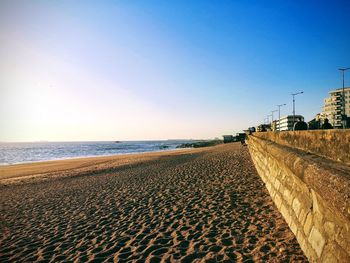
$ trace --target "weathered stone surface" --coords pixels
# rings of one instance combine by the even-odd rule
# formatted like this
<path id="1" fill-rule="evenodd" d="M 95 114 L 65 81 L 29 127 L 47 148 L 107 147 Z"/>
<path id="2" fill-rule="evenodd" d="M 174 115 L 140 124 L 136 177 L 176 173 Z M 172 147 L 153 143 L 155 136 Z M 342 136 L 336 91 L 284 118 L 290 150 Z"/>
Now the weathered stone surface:
<path id="1" fill-rule="evenodd" d="M 341 165 L 325 159 L 316 158 L 312 155 L 296 151 L 294 149 L 281 146 L 270 141 L 260 139 L 254 135 L 249 137 L 249 141 L 250 145 L 258 146 L 266 144 L 269 147 L 260 147 L 259 154 L 265 156 L 273 148 L 278 148 L 278 154 L 274 155 L 275 160 L 281 164 L 280 168 L 286 176 L 283 182 L 284 187 L 293 188 L 295 183 L 300 179 L 306 184 L 305 188 L 311 188 L 322 195 L 323 198 L 332 206 L 339 210 L 350 220 L 350 197 L 349 193 L 350 185 L 350 166 L 341 166 Z M 307 165 L 304 172 L 304 177 L 300 178 L 296 172 L 286 163 L 290 158 L 290 163 L 293 163 L 293 158 L 303 157 L 301 160 Z"/>
<path id="2" fill-rule="evenodd" d="M 282 203 L 282 199 L 279 194 L 276 194 L 274 198 L 274 202 L 275 202 L 277 208 L 280 209 Z"/>
<path id="3" fill-rule="evenodd" d="M 310 210 L 301 209 L 298 219 L 301 225 L 303 225 L 306 219 L 307 214 L 309 211 Z"/>
<path id="4" fill-rule="evenodd" d="M 288 207 L 286 205 L 282 204 L 280 210 L 281 213 L 285 219 L 288 225 L 290 225 L 291 221 L 291 217 L 289 211 L 288 212 Z"/>
<path id="5" fill-rule="evenodd" d="M 297 236 L 298 228 L 297 223 L 296 225 L 296 221 L 291 219 L 290 228 L 292 232 L 293 232 L 295 236 Z"/>
<path id="6" fill-rule="evenodd" d="M 324 224 L 324 230 L 326 234 L 329 239 L 334 239 L 336 234 L 335 231 L 335 224 L 333 222 L 327 221 Z"/>
<path id="7" fill-rule="evenodd" d="M 322 262 L 329 263 L 337 263 L 339 262 L 337 258 L 333 253 L 332 251 L 328 251 L 330 252 L 326 251 L 329 252 L 324 254 L 326 255 L 322 258 Z"/>
<path id="8" fill-rule="evenodd" d="M 298 198 L 296 198 L 298 197 L 294 198 L 292 205 L 292 207 L 294 211 L 296 216 L 298 217 L 300 212 L 301 206 L 301 204 Z"/>
<path id="9" fill-rule="evenodd" d="M 270 193 L 272 188 L 272 187 L 270 183 L 268 182 L 267 181 L 266 186 L 267 189 Z"/>
<path id="10" fill-rule="evenodd" d="M 277 190 L 279 190 L 281 184 L 279 180 L 277 179 L 275 179 L 275 183 L 274 183 L 276 191 Z"/>
<path id="11" fill-rule="evenodd" d="M 304 226 L 304 233 L 307 235 L 309 235 L 311 229 L 313 224 L 313 219 L 312 214 L 313 213 L 309 212 L 306 218 L 306 220 Z"/>
<path id="12" fill-rule="evenodd" d="M 254 136 L 265 139 L 274 141 L 279 144 L 289 146 L 294 148 L 298 148 L 307 152 L 310 152 L 324 157 L 350 165 L 350 153 L 349 149 L 350 141 L 350 130 L 338 130 L 321 130 L 285 132 L 273 132 L 255 133 Z"/>
<path id="13" fill-rule="evenodd" d="M 316 253 L 317 253 L 318 257 L 320 257 L 322 253 L 323 248 L 325 244 L 325 239 L 322 235 L 318 229 L 313 226 L 310 233 L 308 240 L 311 244 Z"/>
<path id="14" fill-rule="evenodd" d="M 316 213 L 322 214 L 322 210 L 320 209 L 320 205 L 317 199 L 317 197 L 315 191 L 311 191 L 312 195 L 312 196 L 313 212 Z"/>
<path id="15" fill-rule="evenodd" d="M 350 248 L 350 167 L 340 163 L 312 154 L 313 142 L 307 142 L 301 147 L 298 143 L 305 139 L 297 138 L 302 135 L 298 133 L 291 135 L 290 140 L 283 141 L 277 133 L 262 133 L 249 136 L 248 145 L 250 151 L 258 172 L 264 181 L 275 203 L 291 229 L 296 236 L 299 243 L 305 254 L 311 262 L 349 262 Z M 315 136 L 308 134 L 309 139 Z M 284 136 L 290 136 L 286 132 Z M 343 135 L 335 132 L 334 134 Z"/>
<path id="16" fill-rule="evenodd" d="M 284 198 L 288 204 L 291 204 L 293 200 L 293 196 L 291 194 L 291 190 L 287 188 L 286 187 L 283 193 L 284 197 Z"/>

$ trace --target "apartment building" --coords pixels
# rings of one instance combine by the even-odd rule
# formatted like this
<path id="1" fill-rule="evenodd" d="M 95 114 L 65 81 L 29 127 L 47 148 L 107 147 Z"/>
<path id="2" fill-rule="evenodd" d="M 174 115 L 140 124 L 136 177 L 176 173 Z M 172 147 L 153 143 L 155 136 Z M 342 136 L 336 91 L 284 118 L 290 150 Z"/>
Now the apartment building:
<path id="1" fill-rule="evenodd" d="M 334 128 L 342 128 L 342 115 L 343 107 L 342 109 L 343 97 L 343 90 L 344 89 L 340 88 L 339 89 L 333 90 L 329 92 L 329 97 L 324 100 L 324 105 L 322 114 L 324 118 L 328 118 L 329 122 L 332 124 Z M 346 87 L 344 92 L 345 98 L 345 113 L 349 118 L 350 114 L 350 87 Z"/>
<path id="2" fill-rule="evenodd" d="M 283 117 L 278 120 L 277 119 L 276 126 L 276 130 L 283 131 L 293 130 L 294 124 L 294 123 L 298 121 L 298 118 L 301 118 L 302 121 L 304 121 L 304 117 L 300 115 L 294 115 L 296 116 L 290 115 L 288 115 Z"/>

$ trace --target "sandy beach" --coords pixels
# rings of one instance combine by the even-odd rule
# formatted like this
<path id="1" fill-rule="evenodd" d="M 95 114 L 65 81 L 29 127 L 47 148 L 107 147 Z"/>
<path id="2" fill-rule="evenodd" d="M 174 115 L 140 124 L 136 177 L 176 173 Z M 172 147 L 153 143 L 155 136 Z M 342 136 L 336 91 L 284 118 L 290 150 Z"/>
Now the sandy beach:
<path id="1" fill-rule="evenodd" d="M 237 143 L 205 148 L 179 151 L 56 161 L 0 167 L 1 224 L 0 262 L 58 261 L 95 262 L 239 262 L 308 262 L 295 238 L 269 196 L 251 161 L 247 148 Z"/>

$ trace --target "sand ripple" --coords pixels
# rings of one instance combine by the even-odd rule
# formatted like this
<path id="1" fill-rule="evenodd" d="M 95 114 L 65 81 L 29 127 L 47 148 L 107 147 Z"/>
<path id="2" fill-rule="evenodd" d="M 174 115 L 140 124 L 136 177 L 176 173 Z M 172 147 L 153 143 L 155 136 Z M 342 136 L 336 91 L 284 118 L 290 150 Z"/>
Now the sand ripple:
<path id="1" fill-rule="evenodd" d="M 251 162 L 247 149 L 236 144 L 208 148 L 205 152 L 161 157 L 157 160 L 145 162 L 130 168 L 121 167 L 111 173 L 77 176 L 30 184 L 5 186 L 1 186 L 1 223 L 0 262 L 13 261 L 27 262 L 32 261 L 75 261 L 122 262 L 126 261 L 145 262 L 185 262 L 202 261 L 209 262 L 298 261 L 302 262 L 306 260 L 296 240 L 269 197 Z"/>

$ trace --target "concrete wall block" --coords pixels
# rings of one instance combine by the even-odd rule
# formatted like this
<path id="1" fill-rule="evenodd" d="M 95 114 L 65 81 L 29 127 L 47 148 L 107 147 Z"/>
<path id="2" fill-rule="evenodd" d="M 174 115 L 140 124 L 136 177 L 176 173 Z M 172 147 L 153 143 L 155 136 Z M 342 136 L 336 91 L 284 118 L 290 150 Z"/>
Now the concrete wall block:
<path id="1" fill-rule="evenodd" d="M 271 198 L 274 199 L 276 192 L 275 188 L 273 186 L 270 193 Z"/>
<path id="2" fill-rule="evenodd" d="M 275 173 L 276 171 L 275 177 L 279 179 L 281 183 L 282 183 L 282 182 L 285 177 L 283 169 L 281 169 L 281 165 L 277 162 L 275 160 L 276 168 Z"/>
<path id="3" fill-rule="evenodd" d="M 279 193 L 283 194 L 283 193 L 285 189 L 285 185 L 284 187 L 283 182 L 281 182 L 281 184 L 279 188 Z"/>
<path id="4" fill-rule="evenodd" d="M 303 195 L 310 196 L 310 190 L 307 184 L 299 179 L 298 180 L 299 184 L 298 182 L 299 188 L 300 190 Z"/>
<path id="5" fill-rule="evenodd" d="M 278 179 L 281 180 L 281 178 L 280 173 L 281 175 L 281 169 L 277 162 L 274 162 L 274 169 L 273 169 L 274 171 L 273 176 Z"/>
<path id="6" fill-rule="evenodd" d="M 259 162 L 258 162 L 254 160 L 253 159 L 253 164 L 254 162 L 255 167 L 259 174 L 261 174 L 264 170 L 264 169 Z"/>
<path id="7" fill-rule="evenodd" d="M 301 208 L 306 210 L 308 211 L 310 210 L 311 212 L 312 206 L 312 198 L 310 194 L 300 193 L 298 194 L 298 198 L 301 204 Z"/>
<path id="8" fill-rule="evenodd" d="M 270 182 L 267 181 L 266 183 L 266 187 L 269 193 L 271 192 L 272 186 L 270 183 Z"/>
<path id="9" fill-rule="evenodd" d="M 267 158 L 262 158 L 262 164 L 266 167 L 269 165 L 268 160 Z"/>
<path id="10" fill-rule="evenodd" d="M 260 153 L 256 151 L 252 151 L 253 159 L 254 160 L 257 162 L 261 162 L 261 153 Z"/>
<path id="11" fill-rule="evenodd" d="M 283 200 L 280 195 L 281 194 L 276 193 L 275 198 L 274 196 L 274 201 L 277 208 L 280 209 L 280 208 L 282 204 L 282 200 Z"/>
<path id="12" fill-rule="evenodd" d="M 261 170 L 264 174 L 268 174 L 268 172 L 265 166 L 261 161 L 259 164 L 260 171 Z"/>
<path id="13" fill-rule="evenodd" d="M 295 221 L 291 215 L 292 220 L 291 218 L 290 228 L 294 235 L 297 236 L 298 230 L 298 226 L 296 222 L 296 219 Z"/>
<path id="14" fill-rule="evenodd" d="M 311 244 L 307 243 L 310 245 L 308 245 L 306 250 L 304 252 L 307 257 L 310 263 L 311 262 L 316 262 L 318 261 L 318 257 L 315 251 L 312 247 Z"/>
<path id="15" fill-rule="evenodd" d="M 271 169 L 270 173 L 270 177 L 271 177 L 274 183 L 275 183 L 276 180 L 278 180 L 277 175 L 278 171 L 277 171 L 273 169 Z"/>
<path id="16" fill-rule="evenodd" d="M 313 216 L 312 212 L 309 212 L 307 215 L 306 220 L 303 226 L 304 233 L 307 237 L 308 236 L 312 227 L 313 223 Z"/>
<path id="17" fill-rule="evenodd" d="M 294 212 L 297 218 L 298 217 L 299 219 L 299 215 L 301 208 L 301 203 L 297 197 L 295 197 L 292 203 L 292 207 Z"/>
<path id="18" fill-rule="evenodd" d="M 279 180 L 276 178 L 275 181 L 274 185 L 276 190 L 279 190 L 281 184 Z"/>
<path id="19" fill-rule="evenodd" d="M 280 210 L 281 213 L 284 218 L 289 226 L 290 226 L 291 222 L 291 218 L 292 219 L 290 214 L 289 211 L 288 206 L 286 204 L 282 204 Z"/>
<path id="20" fill-rule="evenodd" d="M 256 161 L 258 162 L 263 166 L 265 166 L 264 161 L 265 163 L 265 159 L 262 153 L 258 152 L 257 153 L 257 157 Z"/>
<path id="21" fill-rule="evenodd" d="M 267 165 L 263 164 L 263 168 L 265 173 L 269 175 L 271 174 L 271 173 L 270 169 Z"/>
<path id="22" fill-rule="evenodd" d="M 300 211 L 298 218 L 299 223 L 303 226 L 305 222 L 307 214 L 309 214 L 307 213 L 311 211 L 309 210 L 307 210 L 302 208 Z"/>
<path id="23" fill-rule="evenodd" d="M 293 198 L 293 197 L 291 192 L 292 191 L 287 188 L 286 187 L 283 193 L 284 200 L 290 205 L 292 204 Z"/>
<path id="24" fill-rule="evenodd" d="M 299 228 L 297 234 L 296 233 L 296 238 L 302 250 L 305 251 L 308 245 L 310 245 L 307 241 L 307 239 L 302 230 L 300 229 L 302 228 Z"/>
<path id="25" fill-rule="evenodd" d="M 253 162 L 256 167 L 256 169 L 261 169 L 262 167 L 260 161 L 255 158 L 254 157 Z"/>
<path id="26" fill-rule="evenodd" d="M 324 228 L 324 216 L 321 214 L 317 213 L 313 213 L 313 224 L 316 228 L 320 230 Z"/>
<path id="27" fill-rule="evenodd" d="M 309 235 L 308 240 L 312 247 L 315 251 L 318 257 L 320 257 L 322 253 L 324 246 L 326 242 L 325 238 L 318 229 L 314 226 L 312 226 L 311 231 Z"/>
<path id="28" fill-rule="evenodd" d="M 311 190 L 312 200 L 312 209 L 314 216 L 314 223 L 315 225 L 318 229 L 323 228 L 324 220 L 324 215 L 325 215 L 327 211 L 323 208 L 322 200 L 314 190 Z"/>
<path id="29" fill-rule="evenodd" d="M 293 191 L 294 191 L 299 195 L 310 195 L 309 190 L 305 183 L 306 182 L 301 181 L 298 177 L 293 176 Z"/>
<path id="30" fill-rule="evenodd" d="M 282 176 L 282 170 L 281 170 L 279 165 L 276 163 L 275 176 L 277 178 L 280 180 L 283 178 L 281 178 Z"/>
<path id="31" fill-rule="evenodd" d="M 255 167 L 260 177 L 265 178 L 264 173 L 263 175 L 263 170 L 259 165 L 255 165 Z"/>

